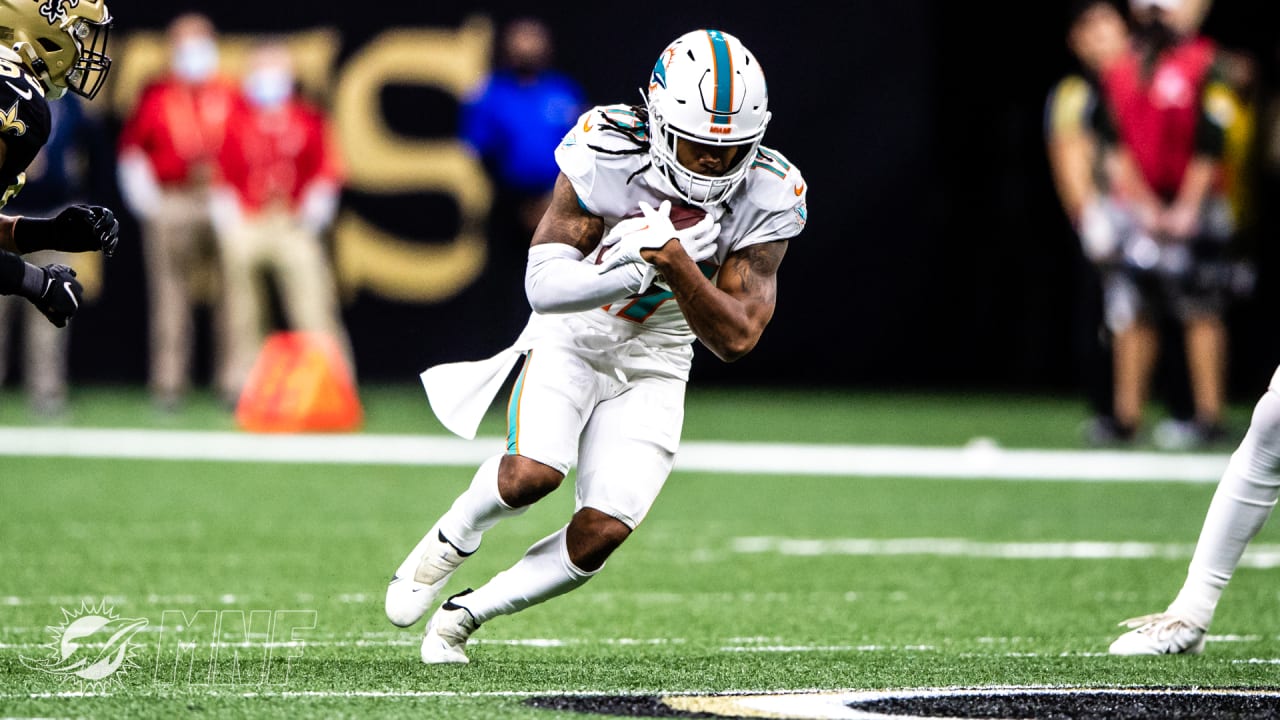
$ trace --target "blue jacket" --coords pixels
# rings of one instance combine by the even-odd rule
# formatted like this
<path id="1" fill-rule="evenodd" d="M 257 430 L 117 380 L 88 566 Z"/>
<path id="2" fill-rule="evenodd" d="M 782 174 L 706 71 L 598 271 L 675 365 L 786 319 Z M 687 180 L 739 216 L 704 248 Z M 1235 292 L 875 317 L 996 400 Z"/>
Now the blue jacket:
<path id="1" fill-rule="evenodd" d="M 582 89 L 571 78 L 554 71 L 546 71 L 531 81 L 522 80 L 509 71 L 499 70 L 492 74 L 487 82 L 463 107 L 460 132 L 462 140 L 474 148 L 502 184 L 523 193 L 538 194 L 551 190 L 558 173 L 554 150 L 586 107 Z"/>

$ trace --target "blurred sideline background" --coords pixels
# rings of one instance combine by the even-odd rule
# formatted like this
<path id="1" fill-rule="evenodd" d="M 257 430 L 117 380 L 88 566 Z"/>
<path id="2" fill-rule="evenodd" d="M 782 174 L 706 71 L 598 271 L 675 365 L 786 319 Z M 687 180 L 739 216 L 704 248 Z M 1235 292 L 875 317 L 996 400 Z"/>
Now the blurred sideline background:
<path id="1" fill-rule="evenodd" d="M 556 65 L 583 84 L 589 104 L 636 102 L 654 60 L 668 41 L 695 27 L 717 27 L 738 35 L 765 65 L 774 117 L 764 142 L 800 166 L 811 186 L 811 224 L 793 245 L 782 268 L 778 312 L 757 350 L 736 365 L 723 365 L 699 347 L 693 386 L 712 385 L 1056 394 L 1083 398 L 1078 354 L 1081 251 L 1054 195 L 1044 150 L 1042 116 L 1046 92 L 1071 67 L 1060 4 L 904 2 L 856 2 L 829 9 L 751 1 L 731 6 L 682 3 L 679 12 L 644 14 L 624 3 L 545 9 L 555 35 Z M 113 0 L 115 72 L 94 107 L 116 131 L 146 79 L 166 66 L 163 27 L 183 10 L 203 11 L 222 33 L 225 64 L 233 69 L 238 48 L 263 35 L 285 35 L 296 48 L 304 91 L 330 111 L 350 174 L 330 242 L 343 294 L 343 310 L 362 384 L 411 383 L 431 363 L 485 357 L 511 340 L 503 323 L 486 323 L 496 299 L 509 298 L 508 278 L 485 273 L 494 258 L 483 225 L 494 190 L 482 167 L 457 141 L 459 102 L 488 72 L 497 30 L 506 19 L 527 13 L 526 3 L 368 5 L 353 3 L 152 3 Z M 100 200 L 123 213 L 121 252 L 105 265 L 102 296 L 76 318 L 71 351 L 72 407 L 77 385 L 143 385 L 146 380 L 146 293 L 137 227 L 113 188 Z M 1275 169 L 1259 179 L 1258 291 L 1230 311 L 1232 399 L 1253 402 L 1280 358 L 1280 338 L 1274 329 L 1276 249 Z M 1213 4 L 1205 33 L 1256 58 L 1265 103 L 1277 98 L 1280 26 L 1274 2 L 1231 0 Z M 197 384 L 209 383 L 211 334 L 207 315 L 198 328 Z"/>

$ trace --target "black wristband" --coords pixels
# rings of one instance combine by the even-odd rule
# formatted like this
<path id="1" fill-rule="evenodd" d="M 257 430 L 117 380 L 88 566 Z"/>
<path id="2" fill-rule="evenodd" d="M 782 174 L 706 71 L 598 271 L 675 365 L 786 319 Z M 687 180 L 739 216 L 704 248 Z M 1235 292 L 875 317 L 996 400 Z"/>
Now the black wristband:
<path id="1" fill-rule="evenodd" d="M 13 232 L 13 239 L 15 247 L 23 254 L 43 250 L 58 249 L 55 245 L 56 232 L 54 218 L 33 218 L 24 216 L 17 219 Z"/>
<path id="2" fill-rule="evenodd" d="M 21 295 L 25 297 L 36 297 L 41 292 L 44 280 L 44 274 L 43 270 L 24 261 L 20 256 L 4 251 L 0 251 L 0 294 L 9 295 Z"/>

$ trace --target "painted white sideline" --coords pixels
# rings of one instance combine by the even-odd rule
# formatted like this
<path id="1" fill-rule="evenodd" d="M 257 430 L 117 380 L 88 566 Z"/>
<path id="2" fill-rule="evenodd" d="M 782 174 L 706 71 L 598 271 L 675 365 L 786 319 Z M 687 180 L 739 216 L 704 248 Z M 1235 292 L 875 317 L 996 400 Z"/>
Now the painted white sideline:
<path id="1" fill-rule="evenodd" d="M 731 542 L 732 552 L 746 554 L 772 554 L 808 557 L 837 556 L 898 556 L 905 555 L 1008 559 L 1078 559 L 1095 560 L 1136 559 L 1164 559 L 1179 560 L 1192 557 L 1195 544 L 1137 542 L 1067 541 L 987 542 L 956 538 L 893 538 L 889 539 L 845 538 L 816 539 L 777 537 L 735 537 Z M 1265 569 L 1280 567 L 1280 544 L 1255 544 L 1247 548 L 1240 562 L 1240 566 Z"/>
<path id="2" fill-rule="evenodd" d="M 1228 454 L 1167 453 L 1120 451 L 1004 449 L 984 442 L 965 447 L 874 446 L 684 441 L 675 464 L 679 471 L 757 474 L 986 479 L 1169 482 L 1216 483 L 1228 461 Z M 441 436 L 374 434 L 257 434 L 229 432 L 122 429 L 0 427 L 0 456 L 107 458 L 153 460 L 226 461 L 382 465 L 473 466 L 505 448 L 505 437 L 483 437 L 473 440 Z"/>

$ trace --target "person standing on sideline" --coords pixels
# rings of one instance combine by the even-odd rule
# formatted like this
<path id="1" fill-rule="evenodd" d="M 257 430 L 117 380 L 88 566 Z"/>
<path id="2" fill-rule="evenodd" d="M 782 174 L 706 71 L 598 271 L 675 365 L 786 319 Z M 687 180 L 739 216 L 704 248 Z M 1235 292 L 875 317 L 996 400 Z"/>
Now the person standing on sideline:
<path id="1" fill-rule="evenodd" d="M 1059 202 L 1081 246 L 1084 270 L 1081 274 L 1081 330 L 1086 383 L 1094 413 L 1085 430 L 1086 441 L 1095 445 L 1099 439 L 1114 434 L 1110 363 L 1103 319 L 1103 289 L 1112 274 L 1116 245 L 1112 219 L 1119 210 L 1110 195 L 1105 170 L 1107 150 L 1099 134 L 1107 111 L 1098 82 L 1099 72 L 1124 53 L 1129 43 L 1127 23 L 1119 8 L 1110 0 L 1075 0 L 1068 10 L 1067 44 L 1078 65 L 1052 88 L 1046 101 L 1044 130 L 1047 154 Z"/>
<path id="2" fill-rule="evenodd" d="M 1222 436 L 1227 340 L 1223 318 L 1225 289 L 1202 281 L 1201 264 L 1220 255 L 1233 231 L 1219 223 L 1226 126 L 1231 119 L 1223 117 L 1212 98 L 1225 88 L 1218 74 L 1216 45 L 1184 18 L 1193 0 L 1129 0 L 1135 22 L 1134 43 L 1100 75 L 1112 123 L 1107 139 L 1117 147 L 1110 180 L 1116 194 L 1129 210 L 1135 227 L 1122 252 L 1126 284 L 1108 288 L 1108 322 L 1112 330 L 1116 433 L 1120 438 L 1131 438 L 1141 425 L 1161 343 L 1160 324 L 1165 317 L 1174 318 L 1182 325 L 1194 412 L 1194 443 L 1214 442 Z"/>
<path id="3" fill-rule="evenodd" d="M 489 217 L 489 274 L 496 280 L 487 286 L 501 292 L 513 290 L 505 300 L 486 304 L 487 322 L 493 322 L 495 312 L 512 327 L 502 329 L 516 333 L 527 318 L 528 303 L 519 292 L 528 242 L 549 203 L 559 170 L 553 154 L 565 131 L 587 107 L 583 90 L 573 78 L 554 68 L 554 41 L 550 28 L 540 18 L 524 17 L 509 22 L 503 27 L 496 55 L 496 68 L 463 104 L 460 123 L 460 138 L 481 159 L 495 186 L 495 197 Z"/>
<path id="4" fill-rule="evenodd" d="M 231 124 L 237 89 L 232 81 L 218 73 L 219 53 L 214 26 L 206 16 L 188 13 L 175 18 L 168 27 L 170 73 L 146 86 L 135 110 L 124 122 L 118 141 L 118 176 L 123 199 L 141 224 L 150 320 L 149 386 L 153 402 L 163 410 L 176 410 L 184 400 L 191 384 L 195 301 L 192 276 L 212 261 L 213 243 L 209 213 L 209 188 L 226 129 Z"/>
<path id="5" fill-rule="evenodd" d="M 259 281 L 264 272 L 275 282 L 290 329 L 327 334 L 345 355 L 349 369 L 353 369 L 350 345 L 341 315 L 338 292 L 324 235 L 336 216 L 342 179 L 341 162 L 325 115 L 319 108 L 297 96 L 293 58 L 285 44 L 269 40 L 251 52 L 235 116 L 219 156 L 218 174 L 212 198 L 212 212 L 221 261 L 227 336 L 226 399 L 237 399 L 247 380 L 270 323 L 266 292 Z"/>
<path id="6" fill-rule="evenodd" d="M 481 548 L 483 534 L 502 519 L 514 517 L 558 488 L 576 464 L 576 509 L 566 525 L 529 548 L 522 559 L 478 588 L 453 594 L 430 619 L 419 653 L 424 663 L 465 663 L 467 639 L 483 624 L 583 586 L 642 522 L 671 472 L 682 431 L 685 389 L 697 340 L 726 363 L 742 358 L 756 346 L 775 311 L 779 268 L 790 241 L 806 227 L 808 185 L 797 167 L 777 151 L 761 145 L 770 117 L 765 79 L 759 60 L 736 37 L 713 28 L 684 33 L 664 49 L 649 73 L 644 105 L 594 106 L 573 122 L 554 153 L 560 169 L 552 199 L 529 245 L 524 289 L 534 312 L 516 343 L 488 361 L 437 365 L 422 374 L 431 406 L 446 428 L 469 437 L 508 374 L 523 356 L 523 366 L 510 398 L 507 450 L 483 462 L 466 489 L 401 562 L 387 587 L 385 609 L 391 623 L 406 628 L 423 617 L 458 566 Z"/>

